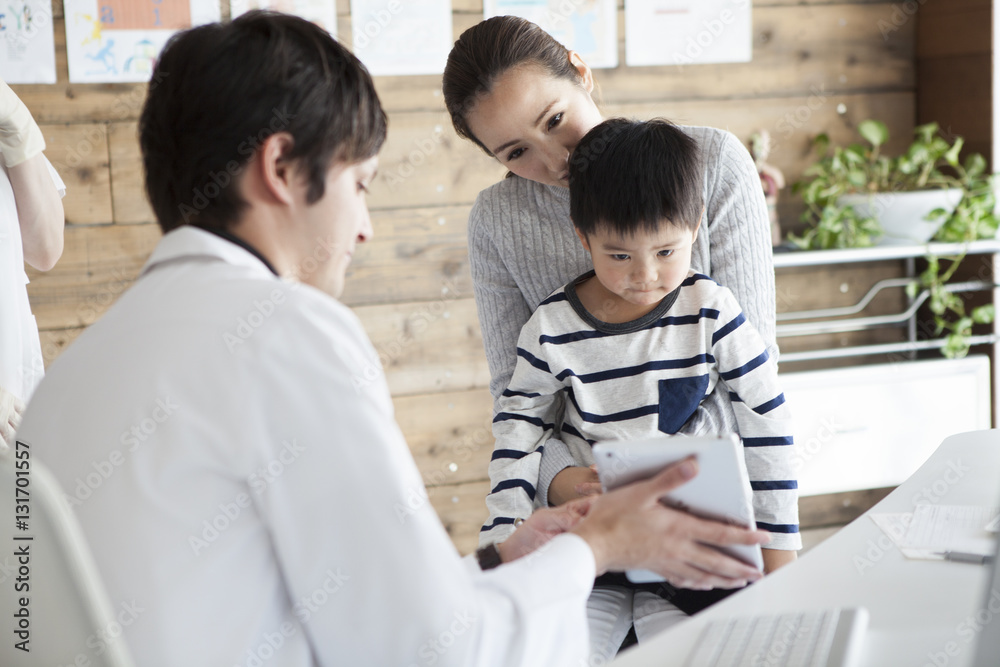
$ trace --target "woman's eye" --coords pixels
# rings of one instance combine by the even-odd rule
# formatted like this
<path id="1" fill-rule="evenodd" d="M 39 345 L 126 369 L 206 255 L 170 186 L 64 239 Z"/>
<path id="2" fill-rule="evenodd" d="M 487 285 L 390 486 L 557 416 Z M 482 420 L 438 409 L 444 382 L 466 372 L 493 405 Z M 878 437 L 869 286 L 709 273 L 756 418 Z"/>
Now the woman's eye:
<path id="1" fill-rule="evenodd" d="M 357 183 L 358 191 L 361 192 L 368 193 L 368 189 L 364 183 L 360 182 Z"/>
<path id="2" fill-rule="evenodd" d="M 509 154 L 507 160 L 509 161 L 514 160 L 520 157 L 523 153 L 525 149 L 523 148 L 517 148 Z"/>
<path id="3" fill-rule="evenodd" d="M 562 113 L 558 113 L 549 120 L 548 127 L 550 130 L 554 128 L 561 122 L 563 115 Z"/>
<path id="4" fill-rule="evenodd" d="M 664 258 L 670 256 L 674 253 L 674 249 L 665 249 L 658 252 L 659 256 Z"/>

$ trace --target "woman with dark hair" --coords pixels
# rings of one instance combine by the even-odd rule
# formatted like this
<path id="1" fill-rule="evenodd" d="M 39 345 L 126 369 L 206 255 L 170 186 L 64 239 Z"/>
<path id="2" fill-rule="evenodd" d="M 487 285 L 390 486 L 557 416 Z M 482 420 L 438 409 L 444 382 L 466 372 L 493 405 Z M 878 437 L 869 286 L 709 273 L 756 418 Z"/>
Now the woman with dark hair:
<path id="1" fill-rule="evenodd" d="M 491 392 L 496 400 L 508 386 L 516 361 L 516 345 L 519 333 L 537 305 L 551 293 L 592 268 L 591 258 L 575 235 L 569 212 L 569 161 L 580 139 L 603 119 L 591 95 L 595 85 L 592 71 L 577 53 L 569 50 L 536 25 L 518 17 L 505 16 L 488 19 L 464 32 L 449 55 L 443 82 L 445 101 L 457 133 L 472 141 L 510 170 L 507 178 L 480 193 L 469 216 L 470 261 L 480 322 L 491 373 Z M 684 127 L 683 131 L 696 142 L 704 175 L 704 220 L 692 253 L 692 269 L 710 276 L 731 290 L 768 347 L 769 354 L 775 357 L 775 293 L 767 208 L 752 159 L 738 139 L 729 132 L 705 127 Z M 558 505 L 579 496 L 600 492 L 595 471 L 577 465 L 562 442 L 555 436 L 546 441 L 534 494 L 536 506 Z M 718 391 L 709 396 L 680 432 L 688 434 L 736 432 L 736 423 L 728 394 Z M 649 595 L 636 595 L 635 605 L 645 604 L 651 632 L 677 620 L 674 605 L 663 606 Z M 689 614 L 720 598 L 723 592 L 695 594 L 673 589 L 666 596 Z M 592 641 L 620 642 L 625 633 L 620 620 L 602 625 L 606 638 L 595 625 L 592 605 Z M 488 526 L 488 540 L 503 539 L 514 525 Z M 705 587 L 706 582 L 671 580 L 676 586 Z"/>

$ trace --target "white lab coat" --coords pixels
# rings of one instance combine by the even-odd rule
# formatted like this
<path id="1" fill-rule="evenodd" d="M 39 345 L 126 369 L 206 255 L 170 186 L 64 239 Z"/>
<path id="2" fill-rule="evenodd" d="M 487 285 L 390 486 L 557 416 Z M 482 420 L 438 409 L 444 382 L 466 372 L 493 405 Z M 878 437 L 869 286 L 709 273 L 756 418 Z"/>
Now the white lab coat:
<path id="1" fill-rule="evenodd" d="M 5 167 L 0 163 L 0 386 L 27 402 L 44 373 L 43 360 L 36 321 L 31 312 L 27 290 L 28 278 L 25 272 L 22 239 L 13 190 Z M 47 168 L 60 196 L 65 196 L 65 185 L 46 158 Z"/>
<path id="2" fill-rule="evenodd" d="M 429 502 L 417 469 L 393 417 L 391 400 L 375 352 L 351 310 L 318 290 L 278 279 L 249 251 L 203 230 L 185 227 L 163 237 L 135 285 L 53 364 L 28 409 L 19 435 L 54 472 L 74 506 L 115 607 L 128 606 L 126 636 L 138 664 L 146 666 L 314 665 L 579 665 L 587 662 L 585 603 L 594 575 L 593 554 L 576 535 L 559 536 L 537 554 L 486 573 L 456 552 Z"/>

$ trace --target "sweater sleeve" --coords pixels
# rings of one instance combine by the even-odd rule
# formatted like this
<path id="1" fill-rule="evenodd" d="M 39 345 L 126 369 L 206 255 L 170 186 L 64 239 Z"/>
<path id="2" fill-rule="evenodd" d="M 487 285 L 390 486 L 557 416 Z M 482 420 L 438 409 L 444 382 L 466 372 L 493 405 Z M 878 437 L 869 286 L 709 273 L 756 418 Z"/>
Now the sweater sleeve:
<path id="1" fill-rule="evenodd" d="M 497 402 L 499 409 L 493 420 L 493 431 L 496 441 L 489 468 L 491 491 L 486 500 L 489 516 L 480 534 L 480 545 L 504 540 L 513 532 L 515 519 L 529 517 L 539 503 L 537 489 L 541 457 L 560 416 L 562 383 L 554 377 L 544 356 L 544 351 L 538 343 L 538 313 L 525 325 L 516 347 L 516 364 L 509 387 L 503 391 Z"/>
<path id="2" fill-rule="evenodd" d="M 509 384 L 515 365 L 517 340 L 523 326 L 531 315 L 531 310 L 515 280 L 505 264 L 490 233 L 494 218 L 499 214 L 497 197 L 487 190 L 480 194 L 470 212 L 469 225 L 469 244 L 470 268 L 473 280 L 476 305 L 491 378 L 490 390 L 494 400 L 494 414 L 499 410 L 497 402 L 502 392 Z"/>
<path id="3" fill-rule="evenodd" d="M 720 284 L 731 290 L 750 322 L 756 329 L 774 360 L 778 358 L 775 330 L 776 295 L 769 219 L 766 203 L 756 168 L 749 153 L 736 136 L 729 132 L 717 132 L 718 149 L 711 151 L 707 171 L 710 179 L 706 207 L 706 222 L 710 227 L 710 275 Z"/>
<path id="4" fill-rule="evenodd" d="M 766 548 L 785 550 L 801 549 L 798 521 L 798 487 L 795 472 L 795 448 L 791 430 L 790 415 L 778 382 L 776 366 L 760 336 L 746 318 L 730 292 L 722 288 L 720 292 L 720 314 L 712 339 L 712 351 L 717 361 L 721 385 L 728 388 L 744 449 L 746 464 L 753 496 L 753 505 L 758 528 L 772 532 L 772 541 Z"/>

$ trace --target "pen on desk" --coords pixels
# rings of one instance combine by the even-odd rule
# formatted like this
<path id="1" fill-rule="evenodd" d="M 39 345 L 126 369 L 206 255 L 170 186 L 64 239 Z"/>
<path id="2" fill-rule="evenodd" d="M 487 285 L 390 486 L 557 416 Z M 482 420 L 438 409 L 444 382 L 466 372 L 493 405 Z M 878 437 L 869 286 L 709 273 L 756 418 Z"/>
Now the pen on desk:
<path id="1" fill-rule="evenodd" d="M 975 553 L 952 551 L 936 552 L 946 560 L 957 562 L 980 564 L 987 564 L 993 562 L 994 556 Z"/>

